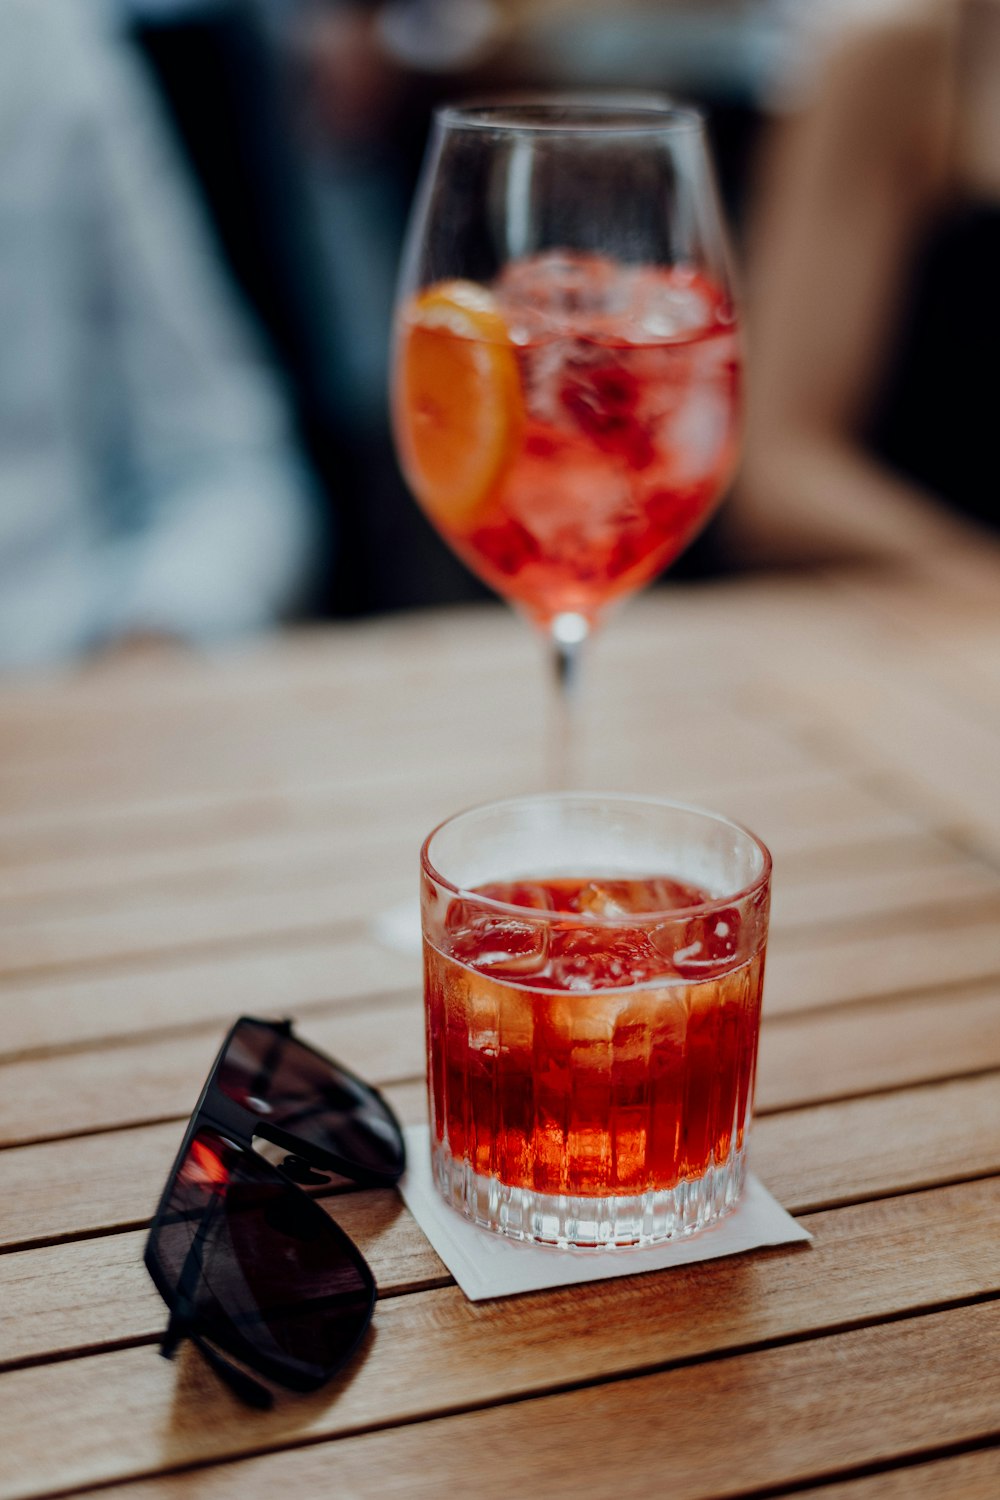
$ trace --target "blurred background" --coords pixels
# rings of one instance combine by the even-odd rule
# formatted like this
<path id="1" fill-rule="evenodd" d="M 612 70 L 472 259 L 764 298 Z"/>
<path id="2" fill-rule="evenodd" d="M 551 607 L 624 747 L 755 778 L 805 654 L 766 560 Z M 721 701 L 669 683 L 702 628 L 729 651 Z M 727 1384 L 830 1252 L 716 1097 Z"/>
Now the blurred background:
<path id="1" fill-rule="evenodd" d="M 996 123 L 1000 48 L 994 0 L 859 4 L 854 0 L 416 0 L 0 0 L 0 664 L 28 665 L 149 639 L 215 640 L 290 618 L 347 617 L 486 597 L 422 518 L 395 466 L 387 410 L 387 359 L 398 254 L 433 107 L 463 94 L 522 88 L 634 87 L 666 90 L 705 109 L 750 311 L 751 408 L 747 460 L 735 502 L 674 570 L 681 577 L 939 545 L 956 537 L 953 500 L 988 534 L 996 519 L 996 486 L 979 459 L 995 377 L 975 374 L 954 393 L 948 421 L 967 420 L 966 436 L 936 421 L 942 337 L 958 328 L 985 348 L 995 317 L 1000 132 L 971 129 L 955 169 L 956 99 L 982 98 L 981 119 Z M 900 329 L 917 328 L 899 288 L 913 284 L 930 310 L 931 343 L 900 352 Z M 980 356 L 948 354 L 948 386 Z M 966 493 L 946 496 L 957 454 Z M 900 371 L 920 378 L 899 406 Z"/>

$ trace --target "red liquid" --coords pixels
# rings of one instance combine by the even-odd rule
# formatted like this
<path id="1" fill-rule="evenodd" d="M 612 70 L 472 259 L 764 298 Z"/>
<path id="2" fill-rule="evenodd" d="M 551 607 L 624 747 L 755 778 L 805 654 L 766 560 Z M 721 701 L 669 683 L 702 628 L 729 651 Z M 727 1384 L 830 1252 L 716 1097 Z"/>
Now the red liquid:
<path id="1" fill-rule="evenodd" d="M 740 363 L 733 309 L 718 288 L 694 270 L 623 266 L 594 257 L 551 254 L 512 264 L 493 291 L 511 335 L 521 392 L 521 414 L 514 425 L 506 460 L 480 505 L 458 518 L 438 512 L 431 496 L 423 497 L 436 524 L 468 565 L 506 598 L 521 603 L 543 626 L 560 612 L 578 612 L 592 620 L 611 599 L 640 588 L 678 556 L 706 522 L 732 473 L 737 447 Z M 444 326 L 426 337 L 453 341 L 458 335 Z"/>
<path id="2" fill-rule="evenodd" d="M 762 948 L 747 957 L 735 909 L 636 927 L 589 924 L 580 917 L 666 911 L 704 902 L 704 893 L 670 880 L 603 881 L 560 879 L 483 886 L 478 892 L 494 899 L 566 914 L 566 920 L 537 923 L 455 901 L 447 918 L 443 952 L 425 941 L 425 974 L 432 1129 L 453 1157 L 468 1161 L 475 1173 L 540 1193 L 600 1197 L 661 1191 L 700 1177 L 742 1146 L 752 1103 L 764 958 Z"/>

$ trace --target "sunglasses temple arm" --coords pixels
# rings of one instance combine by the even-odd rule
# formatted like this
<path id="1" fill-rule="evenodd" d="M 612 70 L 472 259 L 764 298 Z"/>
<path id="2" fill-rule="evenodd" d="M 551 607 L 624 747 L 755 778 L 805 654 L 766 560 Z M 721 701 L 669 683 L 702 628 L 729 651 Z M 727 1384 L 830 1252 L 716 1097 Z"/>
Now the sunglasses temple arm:
<path id="1" fill-rule="evenodd" d="M 166 1358 L 171 1359 L 183 1338 L 191 1336 L 195 1323 L 196 1308 L 193 1293 L 203 1268 L 203 1252 L 208 1228 L 215 1213 L 211 1204 L 200 1222 L 194 1239 L 187 1253 L 177 1285 L 174 1302 L 170 1310 L 169 1322 L 160 1346 L 160 1352 Z"/>
<path id="2" fill-rule="evenodd" d="M 192 1291 L 202 1270 L 204 1244 L 212 1214 L 211 1209 L 204 1217 L 186 1258 L 177 1289 L 177 1300 L 171 1311 L 168 1325 L 160 1345 L 160 1354 L 171 1360 L 183 1338 L 190 1338 L 216 1373 L 227 1383 L 237 1396 L 249 1405 L 261 1410 L 271 1409 L 274 1399 L 270 1389 L 228 1360 L 196 1332 Z"/>

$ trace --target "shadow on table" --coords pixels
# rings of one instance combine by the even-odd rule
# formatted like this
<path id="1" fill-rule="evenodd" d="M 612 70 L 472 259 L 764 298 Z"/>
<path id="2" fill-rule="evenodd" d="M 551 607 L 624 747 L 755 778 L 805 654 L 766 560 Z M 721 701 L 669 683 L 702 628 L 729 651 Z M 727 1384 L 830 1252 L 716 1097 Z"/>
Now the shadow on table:
<path id="1" fill-rule="evenodd" d="M 271 1385 L 277 1399 L 271 1411 L 256 1410 L 240 1400 L 191 1342 L 182 1345 L 174 1361 L 176 1379 L 160 1457 L 164 1464 L 174 1464 L 245 1450 L 251 1423 L 256 1434 L 266 1434 L 269 1439 L 310 1430 L 335 1405 L 362 1371 L 375 1346 L 378 1331 L 373 1320 L 358 1351 L 339 1375 L 315 1393 L 299 1393 Z M 396 1222 L 405 1213 L 401 1199 L 392 1194 L 379 1194 L 358 1213 L 354 1193 L 330 1193 L 326 1186 L 319 1205 L 335 1219 L 345 1218 L 345 1227 L 368 1258 L 375 1248 L 383 1281 L 395 1284 L 399 1278 L 393 1269 Z"/>
<path id="2" fill-rule="evenodd" d="M 209 1458 L 251 1456 L 259 1442 L 291 1437 L 318 1427 L 327 1411 L 337 1403 L 362 1370 L 372 1353 L 377 1335 L 374 1324 L 367 1331 L 360 1349 L 346 1369 L 317 1392 L 301 1393 L 276 1389 L 274 1408 L 264 1412 L 242 1402 L 209 1365 L 196 1347 L 185 1343 L 174 1360 L 176 1378 L 168 1420 L 165 1424 L 159 1462 L 165 1468 Z"/>

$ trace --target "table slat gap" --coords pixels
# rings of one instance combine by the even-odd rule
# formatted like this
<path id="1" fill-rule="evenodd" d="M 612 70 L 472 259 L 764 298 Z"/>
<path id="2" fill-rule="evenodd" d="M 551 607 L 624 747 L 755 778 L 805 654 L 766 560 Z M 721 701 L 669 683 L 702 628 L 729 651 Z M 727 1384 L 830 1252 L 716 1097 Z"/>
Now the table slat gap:
<path id="1" fill-rule="evenodd" d="M 821 1487 L 784 1487 L 771 1493 L 788 1496 L 790 1500 L 942 1500 L 995 1500 L 1000 1490 L 1000 1440 L 988 1439 L 984 1442 L 959 1443 L 931 1454 L 917 1455 L 910 1459 L 902 1459 L 890 1465 L 868 1465 L 863 1471 L 853 1470 L 851 1478 L 835 1477 Z"/>

